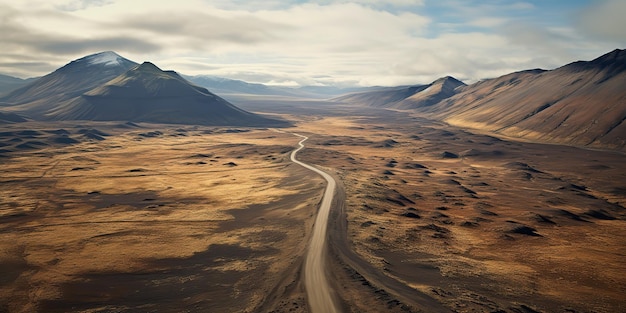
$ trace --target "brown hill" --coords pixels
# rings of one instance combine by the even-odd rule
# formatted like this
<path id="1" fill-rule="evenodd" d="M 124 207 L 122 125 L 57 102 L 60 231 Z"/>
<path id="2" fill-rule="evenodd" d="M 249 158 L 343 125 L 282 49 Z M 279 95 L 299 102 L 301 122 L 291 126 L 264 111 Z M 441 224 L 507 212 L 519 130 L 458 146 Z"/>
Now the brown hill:
<path id="1" fill-rule="evenodd" d="M 426 85 L 419 85 L 399 87 L 384 88 L 379 90 L 359 92 L 341 96 L 333 99 L 334 101 L 376 107 L 403 109 L 413 109 L 421 107 L 433 105 L 455 94 L 458 87 L 466 85 L 451 76 L 446 76 Z"/>
<path id="2" fill-rule="evenodd" d="M 395 108 L 402 109 L 409 109 L 427 107 L 435 104 L 454 95 L 458 92 L 458 88 L 465 86 L 467 85 L 451 76 L 447 76 L 437 80 L 430 84 L 427 88 L 416 93 L 394 105 Z"/>
<path id="3" fill-rule="evenodd" d="M 592 61 L 578 61 L 550 71 L 534 70 L 514 73 L 461 88 L 459 93 L 432 106 L 419 108 L 420 112 L 426 113 L 429 117 L 445 121 L 454 125 L 485 130 L 510 136 L 536 141 L 617 149 L 624 149 L 626 145 L 626 66 L 626 50 L 615 50 Z"/>
<path id="4" fill-rule="evenodd" d="M 392 107 L 401 101 L 404 100 L 429 87 L 429 85 L 415 85 L 413 86 L 408 86 L 384 88 L 379 90 L 352 93 L 340 96 L 332 99 L 333 101 L 367 106 L 374 107 L 381 107 L 388 108 Z"/>

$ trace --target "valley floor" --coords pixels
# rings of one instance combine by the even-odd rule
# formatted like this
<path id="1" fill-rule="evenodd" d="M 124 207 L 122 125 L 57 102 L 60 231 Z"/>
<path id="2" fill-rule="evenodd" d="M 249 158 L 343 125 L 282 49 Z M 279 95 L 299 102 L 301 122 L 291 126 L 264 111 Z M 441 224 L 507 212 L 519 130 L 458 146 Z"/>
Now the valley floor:
<path id="1" fill-rule="evenodd" d="M 19 123 L 2 126 L 0 160 L 0 269 L 0 312 L 133 311 L 308 312 L 300 277 L 303 253 L 324 186 L 323 179 L 289 161 L 289 154 L 301 138 L 267 129 L 221 128 L 110 123 L 62 124 Z M 298 158 L 335 175 L 342 184 L 331 224 L 329 268 L 337 296 L 346 312 L 420 312 L 436 305 L 453 312 L 617 312 L 626 310 L 626 271 L 623 233 L 626 228 L 626 166 L 623 153 L 508 141 L 424 120 L 403 112 L 331 107 L 322 103 L 279 103 L 273 113 L 297 123 L 290 130 L 310 137 Z M 244 103 L 247 109 L 259 109 L 263 103 Z M 347 255 L 342 242 L 355 254 Z"/>

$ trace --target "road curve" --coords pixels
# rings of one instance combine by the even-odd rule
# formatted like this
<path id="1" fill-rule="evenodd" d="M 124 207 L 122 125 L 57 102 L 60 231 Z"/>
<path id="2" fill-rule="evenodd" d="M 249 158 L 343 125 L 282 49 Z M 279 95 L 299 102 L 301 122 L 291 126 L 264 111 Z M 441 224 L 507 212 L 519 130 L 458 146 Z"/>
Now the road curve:
<path id="1" fill-rule="evenodd" d="M 327 248 L 326 242 L 328 221 L 331 205 L 336 188 L 336 182 L 332 176 L 310 165 L 297 160 L 296 156 L 297 152 L 304 148 L 304 143 L 309 137 L 293 133 L 303 139 L 299 143 L 299 147 L 291 152 L 290 157 L 291 161 L 304 167 L 322 176 L 327 182 L 327 184 L 317 216 L 309 244 L 304 264 L 304 281 L 307 298 L 311 313 L 336 313 L 340 312 L 331 291 L 326 274 L 325 267 Z"/>

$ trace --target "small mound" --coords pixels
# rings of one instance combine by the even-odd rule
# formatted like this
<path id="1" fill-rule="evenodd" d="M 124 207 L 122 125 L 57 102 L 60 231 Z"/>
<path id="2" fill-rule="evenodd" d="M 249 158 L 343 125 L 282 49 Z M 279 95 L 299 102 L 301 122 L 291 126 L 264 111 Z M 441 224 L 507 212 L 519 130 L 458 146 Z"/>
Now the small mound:
<path id="1" fill-rule="evenodd" d="M 363 222 L 361 225 L 361 227 L 369 227 L 376 224 L 375 222 L 371 221 L 365 221 L 367 222 Z"/>
<path id="2" fill-rule="evenodd" d="M 589 222 L 589 221 L 582 218 L 578 215 L 564 209 L 560 209 L 555 211 L 555 213 L 560 216 L 564 217 L 577 221 L 585 222 Z"/>
<path id="3" fill-rule="evenodd" d="M 97 129 L 92 128 L 86 129 L 87 128 L 83 128 L 79 130 L 78 133 L 83 134 L 94 134 L 96 135 L 105 137 L 106 136 L 110 136 L 110 134 L 103 132 Z"/>
<path id="4" fill-rule="evenodd" d="M 59 144 L 75 144 L 81 142 L 66 135 L 60 135 L 62 136 L 57 136 L 53 138 L 52 139 L 53 142 Z"/>
<path id="5" fill-rule="evenodd" d="M 14 113 L 10 113 L 0 112 L 0 123 L 6 124 L 11 123 L 18 123 L 25 122 L 28 120 L 27 119 L 19 115 Z"/>
<path id="6" fill-rule="evenodd" d="M 421 218 L 421 216 L 413 212 L 405 212 L 400 215 L 406 217 L 410 218 L 419 219 Z"/>
<path id="7" fill-rule="evenodd" d="M 152 138 L 161 136 L 164 134 L 160 131 L 150 131 L 152 132 L 141 133 L 137 136 L 148 138 Z"/>
<path id="8" fill-rule="evenodd" d="M 607 211 L 601 210 L 590 210 L 586 212 L 585 211 L 585 215 L 598 219 L 605 220 L 615 220 L 617 219 L 606 212 Z"/>
<path id="9" fill-rule="evenodd" d="M 392 148 L 398 144 L 398 142 L 392 139 L 387 139 L 375 145 L 374 147 L 383 148 Z"/>
<path id="10" fill-rule="evenodd" d="M 459 156 L 466 157 L 492 157 L 503 156 L 505 153 L 499 150 L 486 151 L 475 149 L 471 149 L 463 151 L 462 151 Z"/>
<path id="11" fill-rule="evenodd" d="M 188 157 L 191 158 L 210 158 L 214 156 L 211 154 L 207 154 L 197 153 L 199 154 L 195 154 Z"/>
<path id="12" fill-rule="evenodd" d="M 138 128 L 142 127 L 137 124 L 129 121 L 130 122 L 128 122 L 121 124 L 117 124 L 116 127 L 119 128 L 127 128 L 125 129 L 132 128 Z"/>
<path id="13" fill-rule="evenodd" d="M 83 137 L 84 138 L 90 140 L 102 141 L 106 139 L 105 138 L 99 135 L 91 133 L 86 133 L 82 135 Z"/>
<path id="14" fill-rule="evenodd" d="M 70 132 L 64 129 L 58 129 L 56 130 L 45 130 L 46 134 L 47 133 L 58 135 L 69 135 L 70 133 Z"/>
<path id="15" fill-rule="evenodd" d="M 461 190 L 466 193 L 471 195 L 475 195 L 478 194 L 474 191 L 464 186 L 460 186 Z"/>
<path id="16" fill-rule="evenodd" d="M 535 214 L 534 216 L 534 220 L 538 222 L 538 223 L 549 224 L 555 225 L 556 223 L 549 218 L 543 215 L 539 214 Z"/>
<path id="17" fill-rule="evenodd" d="M 460 156 L 464 157 L 468 157 L 479 156 L 484 155 L 484 152 L 476 149 L 471 149 L 463 151 L 460 154 Z"/>
<path id="18" fill-rule="evenodd" d="M 404 165 L 404 168 L 409 169 L 427 169 L 427 167 L 421 164 L 417 163 L 408 163 Z"/>
<path id="19" fill-rule="evenodd" d="M 15 146 L 15 148 L 24 150 L 37 149 L 41 148 L 42 147 L 48 146 L 48 144 L 43 142 L 37 141 L 28 141 Z"/>
<path id="20" fill-rule="evenodd" d="M 27 136 L 38 136 L 43 135 L 43 133 L 35 130 L 24 130 L 16 132 L 17 135 L 26 137 Z"/>
<path id="21" fill-rule="evenodd" d="M 460 224 L 460 226 L 465 227 L 477 227 L 480 225 L 476 222 L 468 221 L 464 221 L 464 222 Z"/>
<path id="22" fill-rule="evenodd" d="M 456 154 L 448 151 L 445 151 L 441 153 L 441 157 L 445 159 L 455 159 L 460 157 Z"/>
<path id="23" fill-rule="evenodd" d="M 587 187 L 583 185 L 579 185 L 570 183 L 570 184 L 567 185 L 560 188 L 558 189 L 561 190 L 567 190 L 584 191 L 588 191 L 588 189 Z"/>
<path id="24" fill-rule="evenodd" d="M 390 160 L 389 162 L 384 165 L 387 167 L 393 168 L 396 167 L 398 162 L 394 160 Z"/>
<path id="25" fill-rule="evenodd" d="M 70 170 L 71 171 L 79 171 L 90 170 L 94 170 L 94 168 L 92 167 L 75 167 Z"/>
<path id="26" fill-rule="evenodd" d="M 484 209 L 482 209 L 478 212 L 482 215 L 491 216 L 498 216 L 498 214 L 494 212 Z"/>
<path id="27" fill-rule="evenodd" d="M 7 149 L 0 149 L 0 154 L 2 157 L 6 157 L 7 155 L 8 154 L 14 151 Z"/>
<path id="28" fill-rule="evenodd" d="M 450 230 L 444 227 L 439 226 L 434 224 L 427 224 L 429 225 L 420 226 L 419 228 L 423 230 L 429 230 L 434 232 L 431 236 L 431 237 L 436 238 L 441 238 L 446 239 L 444 238 L 449 238 L 450 234 Z"/>
<path id="29" fill-rule="evenodd" d="M 542 237 L 543 236 L 535 232 L 537 231 L 537 230 L 531 227 L 523 225 L 516 225 L 507 231 L 509 233 L 520 234 L 530 236 L 538 237 Z"/>
<path id="30" fill-rule="evenodd" d="M 512 169 L 522 170 L 537 173 L 543 173 L 543 172 L 538 170 L 527 164 L 522 162 L 511 162 L 506 164 L 505 163 L 505 167 Z"/>

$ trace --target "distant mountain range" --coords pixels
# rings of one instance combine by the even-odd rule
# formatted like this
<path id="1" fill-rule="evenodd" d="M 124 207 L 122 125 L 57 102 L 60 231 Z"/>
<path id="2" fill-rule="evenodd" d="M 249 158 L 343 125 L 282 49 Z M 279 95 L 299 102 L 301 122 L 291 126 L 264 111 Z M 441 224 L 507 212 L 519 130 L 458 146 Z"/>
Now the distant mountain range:
<path id="1" fill-rule="evenodd" d="M 199 75 L 197 76 L 183 76 L 188 80 L 199 86 L 205 87 L 215 93 L 226 97 L 230 95 L 251 95 L 274 96 L 278 96 L 300 98 L 308 98 L 325 99 L 352 92 L 371 90 L 376 90 L 382 87 L 347 87 L 325 86 L 307 86 L 295 87 L 271 86 L 255 83 L 249 83 L 244 81 L 206 75 Z"/>
<path id="2" fill-rule="evenodd" d="M 0 98 L 1 121 L 18 121 L 22 118 L 16 113 L 29 118 L 51 120 L 78 119 L 148 121 L 163 123 L 187 123 L 208 124 L 223 123 L 265 125 L 268 119 L 239 109 L 205 88 L 224 95 L 245 95 L 324 98 L 355 105 L 407 110 L 428 118 L 459 126 L 533 141 L 626 150 L 626 51 L 617 49 L 591 61 L 578 61 L 553 70 L 536 69 L 517 72 L 467 85 L 452 77 L 447 76 L 425 85 L 390 87 L 340 88 L 329 86 L 313 86 L 294 88 L 269 86 L 210 76 L 181 76 L 174 72 L 161 70 L 151 63 L 137 64 L 110 51 L 85 57 L 74 61 L 54 72 L 20 87 Z M 0 87 L 20 85 L 25 82 L 0 75 Z"/>
<path id="3" fill-rule="evenodd" d="M 226 97 L 240 95 L 280 96 L 282 97 L 305 98 L 326 99 L 353 92 L 373 90 L 377 90 L 386 87 L 348 87 L 326 86 L 304 86 L 298 87 L 272 86 L 256 83 L 251 83 L 240 80 L 208 75 L 198 75 L 194 76 L 186 75 L 180 75 L 185 79 L 198 86 L 206 88 L 215 94 Z M 0 97 L 10 98 L 21 103 L 23 99 L 16 98 L 16 95 L 7 96 L 8 93 L 28 84 L 37 79 L 36 78 L 26 79 L 27 80 L 0 74 Z M 111 75 L 107 75 L 97 76 L 97 79 L 111 79 L 138 64 L 129 60 L 122 58 L 124 64 L 109 64 L 108 70 L 117 71 Z M 72 65 L 72 67 L 80 69 L 92 56 L 88 56 L 72 62 L 66 66 Z M 70 76 L 53 83 L 57 86 L 64 86 L 67 82 L 77 78 L 76 76 Z M 44 99 L 45 95 L 39 94 L 37 90 L 31 89 L 22 91 L 23 93 Z M 68 85 L 68 87 L 74 89 L 70 96 L 75 96 L 77 92 L 86 91 L 78 86 L 72 87 Z M 84 73 L 87 80 L 84 84 L 90 86 L 96 82 L 90 81 L 89 73 Z M 54 95 L 55 86 L 51 86 L 48 91 Z M 114 53 L 112 52 L 107 52 L 99 57 L 104 59 L 104 55 Z"/>
<path id="4" fill-rule="evenodd" d="M 256 83 L 249 83 L 244 81 L 206 75 L 200 75 L 196 76 L 184 76 L 186 79 L 195 84 L 206 88 L 217 94 L 224 95 L 238 95 L 242 94 L 247 95 L 272 95 L 277 96 L 300 97 L 304 95 L 298 93 L 297 90 L 289 88 L 274 87 Z"/>
<path id="5" fill-rule="evenodd" d="M 26 85 L 12 91 L 0 99 L 0 110 L 39 120 L 88 120 L 107 121 L 111 120 L 160 123 L 212 125 L 261 126 L 280 126 L 288 123 L 268 118 L 242 110 L 204 88 L 194 85 L 173 71 L 163 71 L 148 61 L 140 65 L 124 58 L 113 52 L 102 52 L 73 61 L 57 70 Z"/>
<path id="6" fill-rule="evenodd" d="M 27 84 L 36 79 L 36 78 L 23 79 L 10 76 L 6 75 L 0 74 L 0 96 L 14 90 L 19 88 Z"/>

